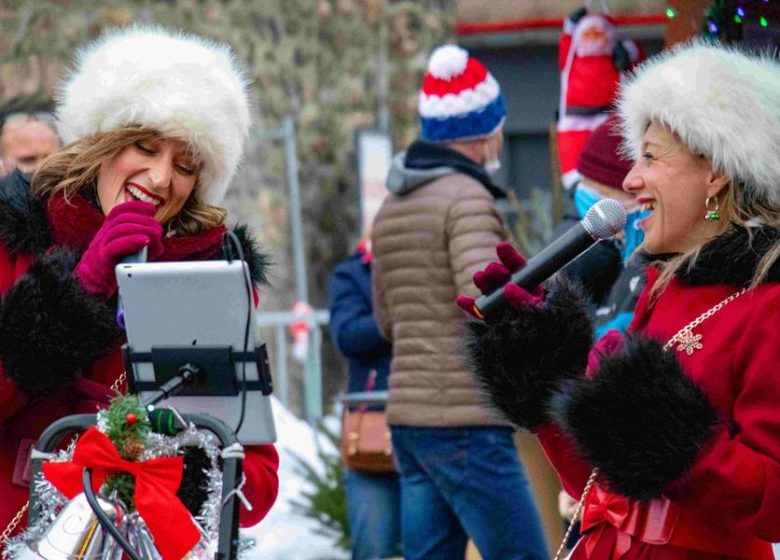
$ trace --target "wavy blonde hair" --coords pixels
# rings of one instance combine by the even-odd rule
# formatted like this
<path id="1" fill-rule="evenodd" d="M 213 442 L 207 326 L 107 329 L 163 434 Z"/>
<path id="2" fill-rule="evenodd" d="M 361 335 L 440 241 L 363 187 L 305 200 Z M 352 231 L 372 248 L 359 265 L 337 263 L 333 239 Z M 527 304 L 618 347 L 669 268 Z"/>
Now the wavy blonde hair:
<path id="1" fill-rule="evenodd" d="M 770 206 L 767 202 L 755 199 L 751 194 L 752 189 L 748 188 L 744 185 L 732 180 L 725 190 L 725 194 L 718 197 L 722 226 L 718 234 L 722 234 L 730 227 L 736 226 L 744 228 L 747 232 L 751 243 L 754 235 L 753 228 L 756 222 L 766 227 L 780 229 L 780 209 Z M 699 246 L 658 265 L 661 271 L 658 281 L 654 285 L 650 293 L 652 301 L 655 301 L 671 280 L 674 275 L 685 269 L 689 270 L 695 267 L 699 254 L 705 242 Z M 751 288 L 760 284 L 765 280 L 770 269 L 780 257 L 780 241 L 773 244 L 759 262 L 749 285 Z"/>
<path id="2" fill-rule="evenodd" d="M 85 189 L 96 189 L 98 176 L 102 165 L 131 144 L 158 136 L 159 132 L 147 127 L 130 126 L 97 133 L 77 140 L 65 146 L 47 158 L 32 180 L 31 190 L 37 196 L 48 196 L 55 193 L 62 193 L 66 200 Z M 181 234 L 192 235 L 225 223 L 226 213 L 225 209 L 207 204 L 199 199 L 197 185 L 177 215 L 165 224 L 166 230 Z"/>

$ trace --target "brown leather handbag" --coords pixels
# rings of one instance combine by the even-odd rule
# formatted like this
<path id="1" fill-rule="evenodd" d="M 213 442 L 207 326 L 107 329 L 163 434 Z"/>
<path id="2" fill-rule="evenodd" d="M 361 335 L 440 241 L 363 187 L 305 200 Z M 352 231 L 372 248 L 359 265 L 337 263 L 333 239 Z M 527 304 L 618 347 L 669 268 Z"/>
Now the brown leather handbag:
<path id="1" fill-rule="evenodd" d="M 342 429 L 340 443 L 340 452 L 343 466 L 360 472 L 379 473 L 394 472 L 391 436 L 384 410 L 367 410 L 367 405 L 363 403 L 355 410 L 351 410 L 345 405 L 342 420 Z M 371 370 L 366 385 L 366 391 L 372 391 L 375 385 L 376 371 Z"/>

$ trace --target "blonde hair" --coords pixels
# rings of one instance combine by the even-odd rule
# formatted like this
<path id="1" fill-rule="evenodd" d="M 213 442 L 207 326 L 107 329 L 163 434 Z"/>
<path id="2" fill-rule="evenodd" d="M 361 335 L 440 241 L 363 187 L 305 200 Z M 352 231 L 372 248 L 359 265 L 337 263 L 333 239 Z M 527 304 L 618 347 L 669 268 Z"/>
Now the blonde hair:
<path id="1" fill-rule="evenodd" d="M 115 156 L 124 148 L 136 142 L 159 136 L 159 132 L 147 127 L 131 126 L 93 134 L 70 143 L 45 159 L 32 181 L 31 190 L 36 196 L 49 196 L 56 193 L 62 193 L 66 200 L 83 190 L 89 188 L 96 188 L 98 176 L 103 163 Z M 192 235 L 224 223 L 227 214 L 225 209 L 204 203 L 198 196 L 196 187 L 178 214 L 164 225 L 167 230 L 180 234 Z"/>
<path id="2" fill-rule="evenodd" d="M 730 227 L 736 226 L 746 229 L 751 244 L 754 236 L 753 228 L 757 222 L 762 226 L 780 229 L 780 209 L 771 207 L 767 202 L 753 198 L 751 194 L 752 189 L 747 188 L 742 184 L 732 180 L 726 189 L 726 194 L 720 198 L 720 212 L 723 225 L 719 234 L 723 233 Z M 690 270 L 694 268 L 704 243 L 699 246 L 658 265 L 662 272 L 650 292 L 651 300 L 655 301 L 671 280 L 673 276 L 685 269 Z M 750 282 L 749 286 L 754 287 L 760 284 L 765 280 L 770 269 L 780 257 L 780 241 L 776 241 L 761 258 Z"/>

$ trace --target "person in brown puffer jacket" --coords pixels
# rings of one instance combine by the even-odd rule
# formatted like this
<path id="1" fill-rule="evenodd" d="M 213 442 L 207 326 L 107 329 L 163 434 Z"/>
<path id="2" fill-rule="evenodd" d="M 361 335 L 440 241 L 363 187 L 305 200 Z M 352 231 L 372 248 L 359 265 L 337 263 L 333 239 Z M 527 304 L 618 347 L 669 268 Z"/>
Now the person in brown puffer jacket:
<path id="1" fill-rule="evenodd" d="M 388 179 L 389 195 L 375 219 L 372 237 L 373 259 L 372 289 L 375 313 L 380 330 L 393 344 L 387 411 L 402 488 L 402 527 L 404 559 L 463 559 L 468 538 L 473 540 L 484 559 L 543 559 L 546 552 L 539 518 L 513 442 L 513 428 L 486 407 L 466 364 L 460 344 L 464 315 L 455 304 L 457 294 L 472 290 L 472 275 L 494 258 L 494 246 L 508 236 L 495 202 L 506 193 L 493 184 L 488 173 L 496 167 L 502 143 L 505 108 L 499 85 L 488 71 L 464 50 L 449 44 L 432 52 L 420 99 L 422 137 L 394 159 Z"/>

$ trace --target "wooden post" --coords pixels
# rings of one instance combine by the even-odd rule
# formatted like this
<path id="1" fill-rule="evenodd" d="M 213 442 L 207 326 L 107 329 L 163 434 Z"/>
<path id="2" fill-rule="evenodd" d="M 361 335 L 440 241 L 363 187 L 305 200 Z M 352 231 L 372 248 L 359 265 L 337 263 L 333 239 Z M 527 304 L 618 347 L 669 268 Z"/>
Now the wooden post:
<path id="1" fill-rule="evenodd" d="M 677 43 L 685 41 L 700 34 L 704 18 L 704 13 L 708 7 L 712 4 L 712 0 L 668 0 L 669 7 L 675 11 L 675 16 L 668 19 L 665 37 L 665 47 L 668 48 Z"/>
<path id="2" fill-rule="evenodd" d="M 549 155 L 550 153 L 549 162 L 552 181 L 550 186 L 551 193 L 553 224 L 557 224 L 561 222 L 564 216 L 564 189 L 562 181 L 558 151 L 557 134 L 557 122 L 552 122 L 549 127 L 548 135 Z"/>

